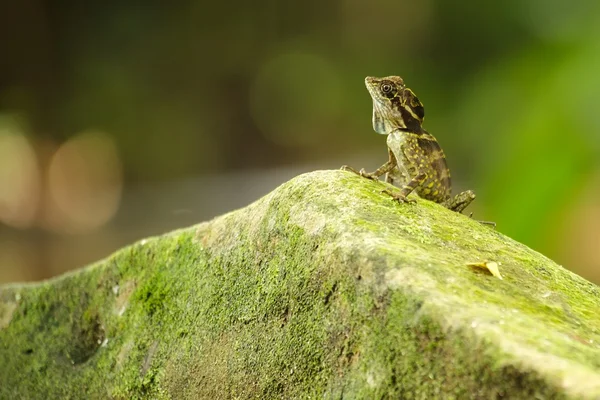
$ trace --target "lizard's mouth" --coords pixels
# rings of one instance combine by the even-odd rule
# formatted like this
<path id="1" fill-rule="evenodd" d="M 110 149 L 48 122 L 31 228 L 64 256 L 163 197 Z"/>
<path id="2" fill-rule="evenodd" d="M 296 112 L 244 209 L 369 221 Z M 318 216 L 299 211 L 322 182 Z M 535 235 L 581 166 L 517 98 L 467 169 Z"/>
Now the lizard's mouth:
<path id="1" fill-rule="evenodd" d="M 371 96 L 374 98 L 374 94 L 375 94 L 374 90 L 376 85 L 376 78 L 369 76 L 368 75 L 365 79 L 365 85 Z"/>
<path id="2" fill-rule="evenodd" d="M 375 107 L 384 108 L 385 104 L 379 92 L 379 87 L 380 79 L 375 77 L 367 76 L 365 79 L 365 85 L 373 101 Z"/>

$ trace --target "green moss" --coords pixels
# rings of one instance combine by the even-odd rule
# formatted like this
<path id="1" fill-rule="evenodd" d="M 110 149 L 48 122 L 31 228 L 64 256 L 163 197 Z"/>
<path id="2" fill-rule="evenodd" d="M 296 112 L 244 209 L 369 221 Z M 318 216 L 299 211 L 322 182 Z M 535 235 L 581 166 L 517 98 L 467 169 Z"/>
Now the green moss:
<path id="1" fill-rule="evenodd" d="M 400 205 L 379 192 L 385 186 L 341 171 L 325 171 L 299 176 L 252 205 L 190 229 L 139 242 L 84 270 L 35 285 L 0 287 L 0 360 L 0 398 L 356 398 L 591 398 L 600 397 L 600 314 L 600 296 L 598 288 L 535 252 L 470 219 L 427 201 Z M 467 262 L 491 260 L 501 263 L 502 281 L 467 268 Z"/>

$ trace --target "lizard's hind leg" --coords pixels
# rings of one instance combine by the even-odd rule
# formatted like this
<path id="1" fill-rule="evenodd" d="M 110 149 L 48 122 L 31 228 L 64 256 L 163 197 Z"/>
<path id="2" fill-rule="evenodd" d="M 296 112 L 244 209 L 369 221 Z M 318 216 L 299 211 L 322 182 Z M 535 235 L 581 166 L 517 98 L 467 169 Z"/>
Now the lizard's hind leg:
<path id="1" fill-rule="evenodd" d="M 453 211 L 460 213 L 474 200 L 476 196 L 471 190 L 467 190 L 456 195 L 452 198 L 442 203 L 445 207 Z"/>

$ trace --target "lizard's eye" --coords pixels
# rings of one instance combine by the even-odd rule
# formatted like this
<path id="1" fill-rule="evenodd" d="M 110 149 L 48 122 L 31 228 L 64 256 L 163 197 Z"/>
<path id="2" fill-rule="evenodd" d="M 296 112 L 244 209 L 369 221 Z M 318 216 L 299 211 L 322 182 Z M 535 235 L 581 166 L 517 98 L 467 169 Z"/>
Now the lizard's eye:
<path id="1" fill-rule="evenodd" d="M 393 87 L 389 84 L 385 83 L 381 85 L 381 90 L 386 94 L 391 92 L 392 88 Z"/>

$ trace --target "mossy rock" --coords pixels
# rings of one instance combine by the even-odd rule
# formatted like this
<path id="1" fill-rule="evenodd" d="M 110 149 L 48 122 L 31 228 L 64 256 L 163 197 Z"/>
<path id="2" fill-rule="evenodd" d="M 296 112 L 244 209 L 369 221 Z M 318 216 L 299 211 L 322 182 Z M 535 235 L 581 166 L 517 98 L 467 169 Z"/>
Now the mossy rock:
<path id="1" fill-rule="evenodd" d="M 344 399 L 523 398 L 600 398 L 600 289 L 536 252 L 471 219 L 423 199 L 414 204 L 398 204 L 380 192 L 385 184 L 340 171 L 319 171 L 297 177 L 251 205 L 197 226 L 139 242 L 87 268 L 41 283 L 0 287 L 0 399 L 156 398 L 267 399 L 310 398 Z M 487 260 L 499 263 L 503 280 L 466 265 Z"/>

